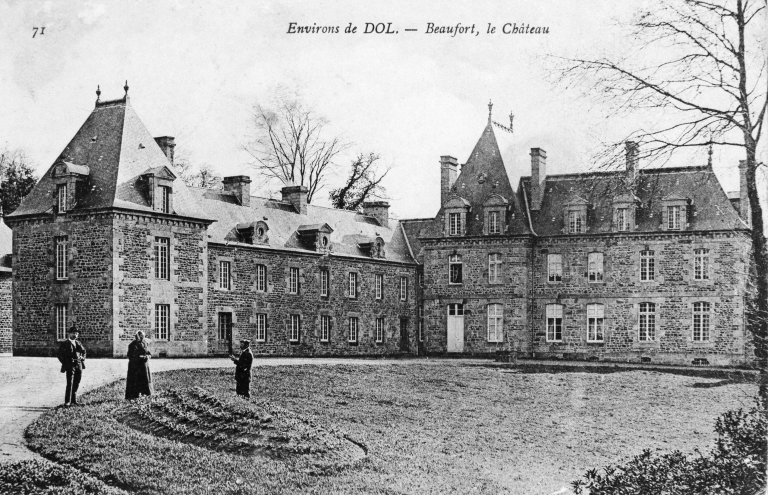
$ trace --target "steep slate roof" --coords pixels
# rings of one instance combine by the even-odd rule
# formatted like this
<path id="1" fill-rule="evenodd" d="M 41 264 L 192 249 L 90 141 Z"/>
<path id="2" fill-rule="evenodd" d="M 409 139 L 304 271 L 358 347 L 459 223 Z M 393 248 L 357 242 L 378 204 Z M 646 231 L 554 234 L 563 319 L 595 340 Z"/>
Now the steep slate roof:
<path id="1" fill-rule="evenodd" d="M 410 263 L 414 262 L 410 255 L 402 230 L 398 222 L 390 219 L 388 228 L 382 227 L 376 219 L 351 211 L 307 205 L 307 215 L 299 214 L 291 204 L 276 200 L 252 196 L 249 207 L 240 206 L 232 195 L 219 191 L 196 188 L 189 188 L 201 207 L 217 221 L 208 227 L 208 237 L 210 242 L 227 243 L 231 245 L 250 245 L 239 242 L 235 231 L 238 224 L 248 224 L 263 220 L 267 225 L 268 247 L 277 249 L 304 252 L 313 252 L 301 240 L 298 233 L 300 227 L 304 228 L 327 225 L 333 230 L 330 236 L 333 253 L 371 259 L 358 245 L 362 238 L 373 240 L 378 236 L 384 240 L 385 260 Z"/>
<path id="2" fill-rule="evenodd" d="M 508 177 L 491 121 L 487 125 L 452 187 L 452 197 L 463 199 L 473 207 L 467 216 L 467 235 L 482 235 L 484 218 L 483 206 L 493 195 L 499 195 L 508 201 L 511 207 L 506 216 L 507 234 L 530 234 L 520 197 L 514 192 Z M 435 219 L 430 222 L 419 220 L 417 237 L 440 237 L 444 234 L 441 219 L 443 205 Z M 416 254 L 418 242 L 412 233 L 417 226 L 408 226 L 409 220 L 406 226 L 409 241 Z"/>
<path id="3" fill-rule="evenodd" d="M 690 216 L 690 225 L 685 231 L 730 230 L 746 230 L 746 226 L 741 220 L 723 190 L 719 181 L 709 166 L 640 170 L 634 194 L 640 207 L 636 211 L 636 232 L 661 232 L 662 210 L 662 199 L 686 198 L 690 200 L 695 214 Z M 613 200 L 618 196 L 626 196 L 629 192 L 624 181 L 625 173 L 621 171 L 546 176 L 542 205 L 539 211 L 530 211 L 533 229 L 537 235 L 554 235 L 563 234 L 564 224 L 563 205 L 578 197 L 585 199 L 589 205 L 586 233 L 604 233 L 613 231 Z M 527 176 L 520 179 L 520 189 L 530 198 L 531 178 Z"/>
<path id="4" fill-rule="evenodd" d="M 173 169 L 165 155 L 132 108 L 128 96 L 121 99 L 96 103 L 95 108 L 61 154 L 9 218 L 45 213 L 53 213 L 55 186 L 51 173 L 55 164 L 61 161 L 76 166 L 79 171 L 89 170 L 89 191 L 79 199 L 73 210 L 116 207 L 142 211 L 152 211 L 149 201 L 138 186 L 137 179 L 147 171 L 166 167 Z M 209 218 L 197 205 L 181 180 L 174 180 L 173 185 L 173 210 L 176 215 L 200 219 Z"/>
<path id="5" fill-rule="evenodd" d="M 429 237 L 434 236 L 433 230 L 433 224 L 436 220 L 429 218 L 431 219 L 409 219 L 401 220 L 400 223 L 404 231 L 414 255 L 419 263 L 423 263 L 423 253 L 420 238 Z"/>

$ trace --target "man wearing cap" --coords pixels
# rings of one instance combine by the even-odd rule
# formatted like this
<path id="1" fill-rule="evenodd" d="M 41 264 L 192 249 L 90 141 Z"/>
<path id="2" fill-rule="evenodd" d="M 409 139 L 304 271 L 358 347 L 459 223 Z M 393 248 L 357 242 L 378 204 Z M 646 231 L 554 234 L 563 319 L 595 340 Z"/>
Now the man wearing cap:
<path id="1" fill-rule="evenodd" d="M 74 323 L 68 332 L 68 339 L 61 342 L 58 351 L 57 356 L 62 365 L 61 372 L 66 374 L 67 383 L 64 406 L 78 405 L 77 398 L 77 392 L 81 379 L 82 371 L 85 367 L 86 350 L 83 346 L 77 339 L 79 332 Z"/>
<path id="2" fill-rule="evenodd" d="M 236 365 L 236 370 L 235 374 L 236 382 L 236 392 L 237 394 L 246 398 L 250 398 L 250 391 L 251 371 L 253 356 L 249 346 L 251 345 L 249 340 L 240 340 L 241 352 L 238 358 L 237 358 L 232 355 L 229 356 Z"/>

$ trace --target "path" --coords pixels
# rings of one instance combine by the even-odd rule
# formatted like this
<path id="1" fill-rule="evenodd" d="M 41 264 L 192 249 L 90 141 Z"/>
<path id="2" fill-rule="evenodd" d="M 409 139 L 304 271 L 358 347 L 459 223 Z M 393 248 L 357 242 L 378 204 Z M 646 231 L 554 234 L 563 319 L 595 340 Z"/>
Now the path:
<path id="1" fill-rule="evenodd" d="M 64 375 L 60 373 L 60 365 L 56 358 L 1 356 L 0 361 L 0 461 L 31 459 L 39 456 L 27 448 L 23 433 L 29 424 L 46 411 L 62 403 L 65 386 Z M 127 368 L 127 360 L 115 359 L 89 359 L 78 394 L 81 394 L 125 376 Z M 399 361 L 382 360 L 305 358 L 261 358 L 254 360 L 254 366 L 269 366 L 315 364 L 357 364 L 364 365 L 391 364 Z M 228 358 L 203 358 L 199 359 L 158 359 L 150 361 L 153 373 L 175 369 L 234 367 Z"/>

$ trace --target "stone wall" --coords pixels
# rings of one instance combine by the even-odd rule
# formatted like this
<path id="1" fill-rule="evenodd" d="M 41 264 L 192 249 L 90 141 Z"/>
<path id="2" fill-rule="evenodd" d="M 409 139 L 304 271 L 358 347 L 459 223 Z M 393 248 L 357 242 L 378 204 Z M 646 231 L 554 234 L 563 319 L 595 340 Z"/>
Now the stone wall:
<path id="1" fill-rule="evenodd" d="M 416 283 L 416 266 L 379 260 L 304 253 L 296 253 L 252 247 L 210 244 L 208 248 L 208 307 L 207 319 L 209 350 L 213 355 L 229 353 L 228 342 L 219 338 L 219 313 L 232 313 L 232 338 L 236 349 L 241 338 L 251 339 L 254 355 L 382 355 L 402 353 L 416 354 L 418 349 L 417 334 L 418 325 Z M 265 314 L 267 323 L 265 342 L 257 342 L 254 334 L 256 314 Z M 229 290 L 220 288 L 220 261 L 229 261 L 231 268 L 231 286 Z M 289 340 L 290 318 L 292 314 L 300 315 L 300 340 L 294 344 Z M 320 320 L 322 315 L 329 315 L 331 323 L 329 342 L 320 342 Z M 291 267 L 299 269 L 299 294 L 288 293 L 288 281 Z M 320 295 L 320 269 L 328 270 L 330 277 L 330 293 L 326 298 Z M 255 281 L 256 265 L 264 265 L 266 269 L 266 291 L 259 291 Z M 359 337 L 356 345 L 349 342 L 349 317 L 359 318 Z M 349 272 L 356 272 L 358 284 L 356 298 L 348 297 Z M 375 318 L 384 318 L 384 337 L 382 342 L 375 342 Z M 375 299 L 374 274 L 383 275 L 383 298 Z M 408 285 L 406 301 L 400 301 L 400 277 L 406 277 Z M 401 319 L 405 325 L 406 339 L 401 341 Z"/>
<path id="2" fill-rule="evenodd" d="M 57 348 L 55 325 L 55 304 L 67 304 L 67 329 L 74 323 L 80 332 L 80 339 L 88 349 L 89 355 L 112 355 L 112 219 L 110 215 L 79 215 L 70 213 L 50 219 L 27 220 L 13 225 L 13 297 L 14 334 L 13 351 L 15 355 L 54 355 Z M 55 254 L 54 239 L 58 236 L 68 236 L 67 279 L 55 280 Z"/>
<path id="3" fill-rule="evenodd" d="M 742 363 L 745 359 L 744 305 L 748 267 L 749 240 L 736 233 L 681 233 L 661 235 L 568 236 L 539 239 L 533 251 L 532 304 L 533 349 L 537 356 L 627 360 L 649 360 L 653 362 L 691 364 L 694 359 L 706 359 L 709 364 Z M 696 301 L 710 303 L 710 341 L 693 341 L 693 305 Z M 587 342 L 587 304 L 602 304 L 604 309 L 605 337 L 603 342 Z M 651 341 L 639 341 L 639 305 L 643 302 L 656 303 L 656 338 Z M 546 342 L 546 304 L 559 304 L 563 306 L 562 342 Z M 587 257 L 590 252 L 602 252 L 604 257 L 604 276 L 602 281 L 589 281 L 587 274 Z M 698 248 L 709 249 L 709 279 L 694 280 L 694 250 Z M 644 250 L 654 250 L 655 281 L 640 281 L 640 252 Z M 547 276 L 547 258 L 548 254 L 562 254 L 562 281 L 550 282 Z"/>
<path id="4" fill-rule="evenodd" d="M 11 272 L 4 271 L 0 271 L 0 354 L 12 352 L 12 279 Z M 2 270 L 2 265 L 0 265 L 0 270 Z"/>
<path id="5" fill-rule="evenodd" d="M 206 246 L 206 225 L 201 223 L 160 218 L 137 214 L 121 214 L 115 218 L 114 240 L 115 302 L 114 356 L 124 356 L 128 346 L 137 331 L 143 330 L 150 340 L 152 352 L 157 356 L 194 356 L 207 354 L 208 346 L 205 318 L 206 296 L 205 275 L 207 267 Z M 154 246 L 156 237 L 168 238 L 170 242 L 169 280 L 155 277 Z M 158 304 L 170 306 L 170 333 L 168 339 L 159 339 L 155 332 L 155 311 Z"/>
<path id="6" fill-rule="evenodd" d="M 512 349 L 530 353 L 530 342 L 528 316 L 530 239 L 526 237 L 484 237 L 459 239 L 455 238 L 433 241 L 422 241 L 424 252 L 424 277 L 423 298 L 425 326 L 424 351 L 431 354 L 447 352 L 447 304 L 458 303 L 464 304 L 464 353 L 479 355 Z M 502 342 L 488 342 L 487 305 L 496 303 L 503 304 L 503 328 L 504 336 Z M 449 284 L 449 256 L 459 254 L 462 260 L 463 284 Z M 489 282 L 489 254 L 501 254 L 501 281 L 496 283 Z"/>

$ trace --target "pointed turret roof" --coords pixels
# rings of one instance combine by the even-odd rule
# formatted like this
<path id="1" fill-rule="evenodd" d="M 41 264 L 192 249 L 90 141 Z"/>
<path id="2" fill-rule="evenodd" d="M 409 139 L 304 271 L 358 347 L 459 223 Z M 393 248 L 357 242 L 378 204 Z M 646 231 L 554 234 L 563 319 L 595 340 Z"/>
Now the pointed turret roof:
<path id="1" fill-rule="evenodd" d="M 167 158 L 130 105 L 130 100 L 127 95 L 123 99 L 108 101 L 97 101 L 96 106 L 78 131 L 59 156 L 20 205 L 8 218 L 53 212 L 55 185 L 52 175 L 54 167 L 61 162 L 88 171 L 88 190 L 79 198 L 73 209 L 77 210 L 113 207 L 152 212 L 148 196 L 143 193 L 138 179 L 148 171 L 166 168 L 178 176 Z M 204 220 L 208 218 L 197 205 L 195 199 L 181 180 L 173 180 L 174 215 Z"/>
<path id="2" fill-rule="evenodd" d="M 493 123 L 489 118 L 488 122 L 466 163 L 462 166 L 461 171 L 453 186 L 454 194 L 468 202 L 479 213 L 483 205 L 494 196 L 500 196 L 507 200 L 512 207 L 514 217 L 510 216 L 510 227 L 507 233 L 528 233 L 519 199 L 515 193 L 509 180 L 493 128 Z M 468 235 L 482 235 L 482 221 L 470 221 L 468 223 Z"/>

